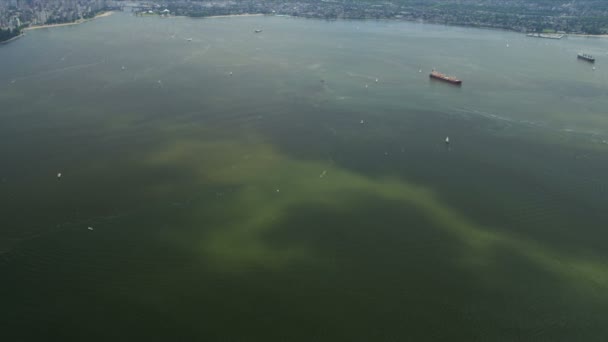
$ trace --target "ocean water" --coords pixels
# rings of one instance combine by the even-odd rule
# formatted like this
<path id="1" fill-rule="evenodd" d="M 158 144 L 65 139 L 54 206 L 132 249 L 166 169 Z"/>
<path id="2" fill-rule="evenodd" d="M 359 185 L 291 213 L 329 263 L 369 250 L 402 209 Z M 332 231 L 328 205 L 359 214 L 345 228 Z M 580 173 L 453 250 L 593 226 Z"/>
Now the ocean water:
<path id="1" fill-rule="evenodd" d="M 120 13 L 80 25 L 36 30 L 0 49 L 0 337 L 7 341 L 132 340 L 286 341 L 605 341 L 608 336 L 608 228 L 608 39 L 570 37 L 559 40 L 534 39 L 518 33 L 387 21 L 326 21 L 281 17 L 249 17 L 204 19 L 140 17 Z M 427 78 L 433 68 L 464 80 L 460 88 Z M 578 51 L 597 56 L 595 65 L 576 59 Z"/>

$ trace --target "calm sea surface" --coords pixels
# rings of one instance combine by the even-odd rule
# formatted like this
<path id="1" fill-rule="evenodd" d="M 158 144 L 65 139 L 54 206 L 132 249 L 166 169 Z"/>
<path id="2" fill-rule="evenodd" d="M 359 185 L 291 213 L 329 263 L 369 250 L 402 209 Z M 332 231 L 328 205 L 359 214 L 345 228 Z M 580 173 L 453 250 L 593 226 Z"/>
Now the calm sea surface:
<path id="1" fill-rule="evenodd" d="M 517 33 L 386 21 L 325 21 L 278 17 L 252 17 L 204 19 L 141 17 L 120 13 L 81 25 L 29 31 L 25 37 L 0 48 L 0 340 L 9 341 L 607 341 L 608 328 L 608 39 L 570 37 L 560 40 L 533 39 Z M 434 68 L 464 80 L 461 88 L 428 79 L 428 74 Z M 597 56 L 596 67 L 575 57 L 579 51 Z"/>

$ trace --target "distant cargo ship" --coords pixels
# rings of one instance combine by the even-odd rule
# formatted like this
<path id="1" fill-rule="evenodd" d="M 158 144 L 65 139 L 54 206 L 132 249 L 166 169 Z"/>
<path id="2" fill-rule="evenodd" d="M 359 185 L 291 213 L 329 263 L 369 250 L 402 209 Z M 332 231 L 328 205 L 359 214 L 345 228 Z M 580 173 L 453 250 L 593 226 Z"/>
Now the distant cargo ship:
<path id="1" fill-rule="evenodd" d="M 566 35 L 562 34 L 550 34 L 534 33 L 530 33 L 526 35 L 529 37 L 541 38 L 550 39 L 561 39 Z"/>
<path id="2" fill-rule="evenodd" d="M 261 33 L 262 31 L 262 29 L 257 29 L 253 31 L 256 33 Z"/>
<path id="3" fill-rule="evenodd" d="M 577 57 L 586 61 L 593 63 L 595 62 L 595 58 L 592 56 L 588 54 L 582 53 L 578 53 Z"/>
<path id="4" fill-rule="evenodd" d="M 432 70 L 432 71 L 429 76 L 431 78 L 440 80 L 453 84 L 457 85 L 461 85 L 462 81 L 454 77 L 445 75 L 445 74 Z"/>

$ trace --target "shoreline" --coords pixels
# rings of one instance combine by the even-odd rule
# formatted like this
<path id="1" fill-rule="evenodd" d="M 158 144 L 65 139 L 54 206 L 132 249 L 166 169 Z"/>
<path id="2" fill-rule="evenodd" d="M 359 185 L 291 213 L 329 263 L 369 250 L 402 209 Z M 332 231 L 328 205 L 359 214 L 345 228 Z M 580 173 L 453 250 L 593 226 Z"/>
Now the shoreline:
<path id="1" fill-rule="evenodd" d="M 276 15 L 259 13 L 255 13 L 253 14 L 239 14 L 227 15 L 205 16 L 200 16 L 178 15 L 172 15 L 165 17 L 164 17 L 157 15 L 148 15 L 152 17 L 155 16 L 167 19 L 176 18 L 181 18 L 200 19 L 221 18 L 247 17 L 271 16 L 279 16 L 281 15 Z"/>
<path id="2" fill-rule="evenodd" d="M 273 16 L 280 17 L 288 17 L 327 20 L 322 18 L 303 16 L 295 16 L 284 14 L 244 13 L 246 14 L 233 14 L 209 16 L 195 17 L 196 16 L 182 15 L 170 16 L 170 18 L 178 18 L 182 17 L 196 19 L 212 19 L 225 18 L 248 17 Z M 448 24 L 436 23 L 431 21 L 406 20 L 394 18 L 337 18 L 332 20 L 360 20 L 364 21 L 369 20 L 376 20 L 399 21 L 427 23 L 430 24 L 451 26 L 467 28 L 472 28 L 496 30 L 520 33 L 522 32 L 504 28 L 486 27 L 471 25 Z M 39 29 L 77 25 L 100 18 L 107 17 L 115 13 L 113 11 L 106 11 L 89 19 L 80 19 L 74 22 L 66 23 L 33 26 L 22 29 L 22 34 L 0 43 L 1 44 L 5 44 L 24 36 L 26 31 Z M 566 36 L 590 38 L 608 38 L 608 34 L 600 34 L 596 35 L 592 34 L 577 34 L 565 33 Z"/>
<path id="3" fill-rule="evenodd" d="M 205 16 L 200 16 L 181 15 L 171 16 L 171 18 L 178 18 L 182 17 L 196 19 L 220 18 L 243 17 L 256 17 L 260 16 L 283 17 L 287 17 L 309 19 L 326 20 L 337 21 L 342 20 L 365 21 L 371 20 L 375 21 L 379 20 L 384 21 L 397 21 L 416 23 L 440 25 L 467 28 L 471 28 L 493 30 L 526 34 L 530 33 L 512 29 L 488 26 L 453 24 L 447 24 L 439 22 L 419 20 L 412 20 L 397 18 L 340 18 L 326 19 L 313 16 L 295 16 L 287 14 L 274 14 L 255 13 L 251 14 L 237 14 L 227 15 Z M 565 36 L 597 38 L 608 38 L 608 34 L 600 34 L 596 35 L 592 34 L 584 34 L 564 33 Z"/>
<path id="4" fill-rule="evenodd" d="M 241 14 L 225 15 L 207 16 L 201 18 L 222 18 L 241 17 L 250 17 L 265 16 L 266 14 L 259 13 L 255 13 L 251 14 L 245 13 L 247 14 Z"/>
<path id="5" fill-rule="evenodd" d="M 100 14 L 99 14 L 92 18 L 88 19 L 80 19 L 74 22 L 57 24 L 41 25 L 31 26 L 23 29 L 24 32 L 27 31 L 39 29 L 50 28 L 68 26 L 77 25 L 90 21 L 100 18 L 109 16 L 113 14 L 115 12 L 111 11 L 107 11 Z"/>
<path id="6" fill-rule="evenodd" d="M 579 37 L 596 38 L 608 38 L 608 34 L 600 34 L 596 35 L 588 34 L 565 34 L 568 36 Z"/>
<path id="7" fill-rule="evenodd" d="M 7 44 L 20 38 L 26 35 L 23 32 L 17 36 L 11 38 L 5 41 L 0 42 L 0 45 Z"/>

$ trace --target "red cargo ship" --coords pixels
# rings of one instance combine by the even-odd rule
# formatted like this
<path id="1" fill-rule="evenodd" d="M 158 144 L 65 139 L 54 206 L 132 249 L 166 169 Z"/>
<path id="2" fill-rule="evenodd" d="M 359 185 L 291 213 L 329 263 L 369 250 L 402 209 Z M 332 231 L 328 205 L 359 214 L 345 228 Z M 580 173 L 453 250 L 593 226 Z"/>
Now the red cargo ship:
<path id="1" fill-rule="evenodd" d="M 434 70 L 429 74 L 430 78 L 432 78 L 448 82 L 449 83 L 457 85 L 461 85 L 462 81 L 451 76 L 448 76 L 442 73 L 441 73 Z"/>

